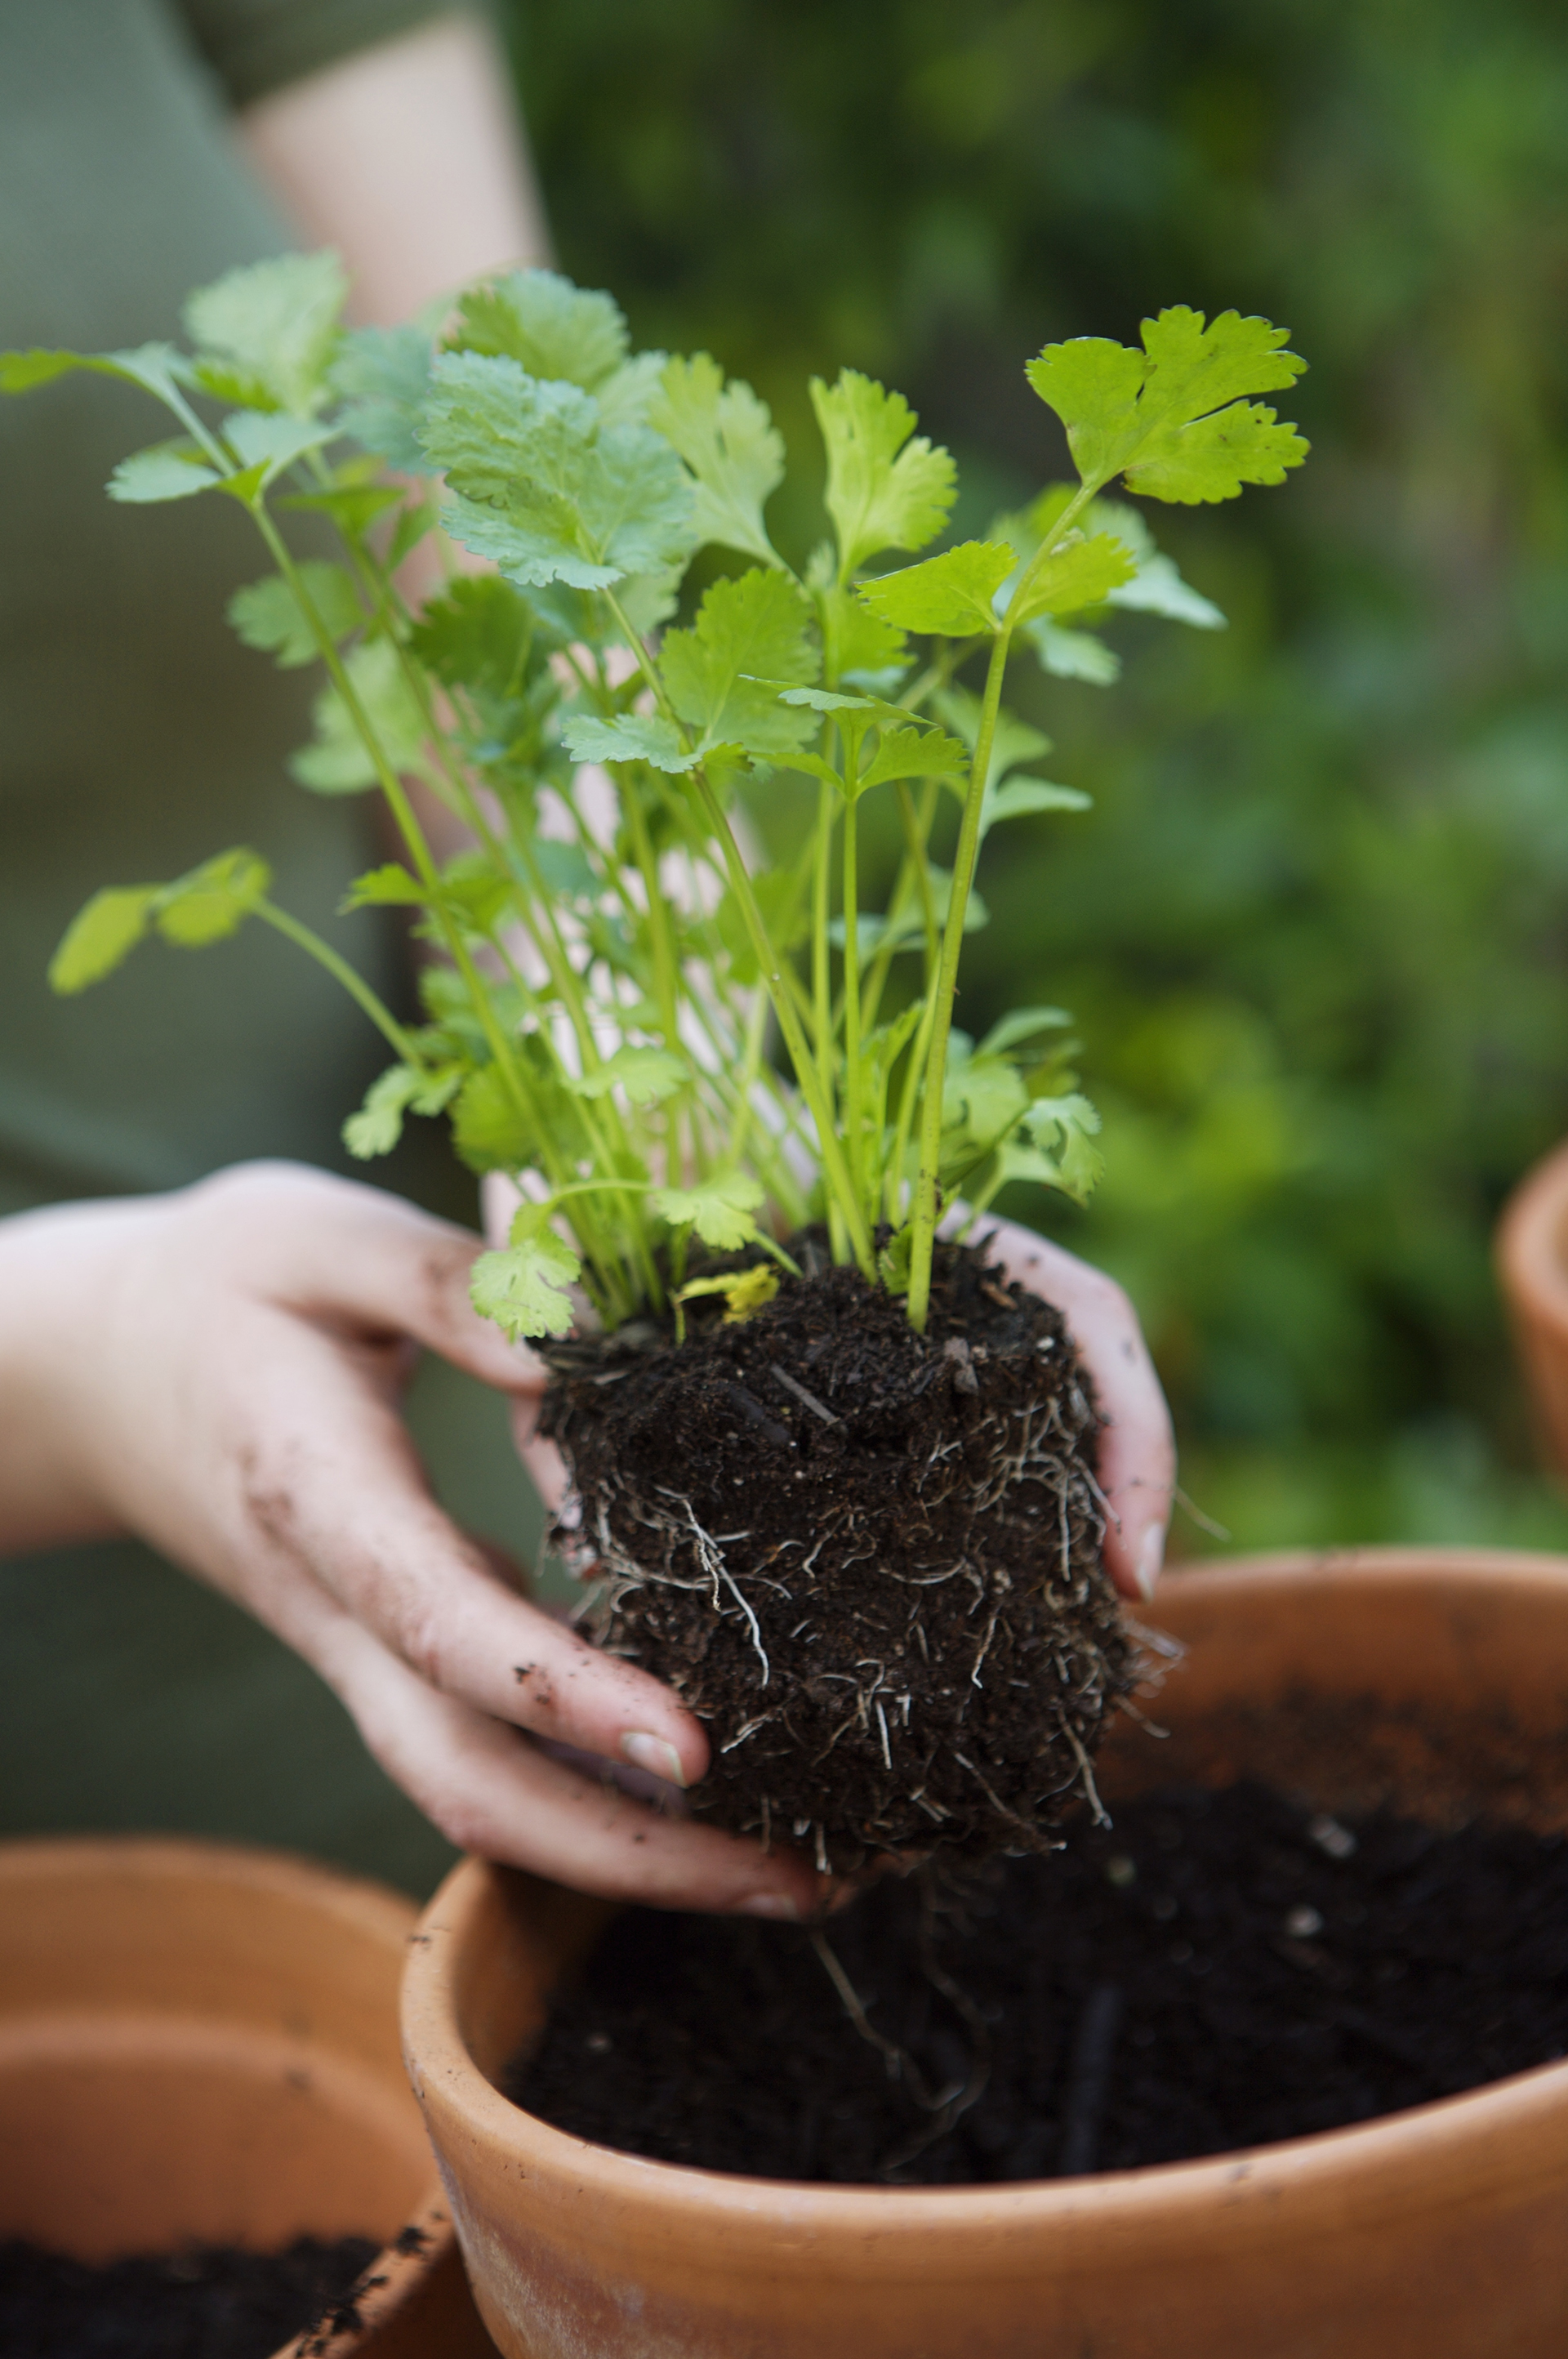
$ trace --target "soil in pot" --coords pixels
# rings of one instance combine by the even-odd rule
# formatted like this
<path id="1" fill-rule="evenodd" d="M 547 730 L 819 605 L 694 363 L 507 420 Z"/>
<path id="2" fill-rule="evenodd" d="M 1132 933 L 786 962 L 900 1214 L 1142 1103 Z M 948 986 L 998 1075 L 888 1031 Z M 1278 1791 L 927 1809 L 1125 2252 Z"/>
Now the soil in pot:
<path id="1" fill-rule="evenodd" d="M 714 1299 L 693 1306 L 686 1342 L 647 1321 L 548 1349 L 555 1377 L 543 1427 L 563 1447 L 575 1484 L 566 1549 L 583 1570 L 608 1577 L 596 1625 L 601 1642 L 667 1680 L 708 1729 L 713 1761 L 693 1806 L 735 1832 L 801 1843 L 822 1869 L 852 1870 L 872 1854 L 941 1849 L 952 1856 L 1039 1849 L 1091 1778 L 1090 1760 L 1112 1706 L 1133 1687 L 1137 1664 L 1100 1560 L 1104 1507 L 1096 1480 L 1097 1407 L 1059 1314 L 968 1248 L 940 1248 L 926 1334 L 912 1332 L 902 1301 L 827 1258 L 819 1239 L 793 1241 L 806 1273 L 753 1315 L 731 1321 Z"/>
<path id="2" fill-rule="evenodd" d="M 1474 2087 L 1568 2052 L 1568 1839 L 1498 1823 L 1440 1829 L 1389 1812 L 1330 1819 L 1253 1782 L 1217 1789 L 1174 1787 L 1119 1806 L 1114 1829 L 1083 1817 L 1056 1854 L 882 1880 L 823 1930 L 630 1912 L 616 1919 L 506 2089 L 527 2110 L 576 2135 L 657 2159 L 783 2180 L 939 2185 L 1033 2179 L 1178 2160 L 1326 2130 Z"/>
<path id="3" fill-rule="evenodd" d="M 0 2352 L 33 2359 L 265 2359 L 307 2329 L 319 2329 L 324 2341 L 359 2325 L 353 2290 L 381 2248 L 377 2240 L 350 2237 L 329 2241 L 301 2236 L 282 2251 L 263 2254 L 230 2246 L 194 2246 L 173 2254 L 129 2256 L 97 2266 L 25 2243 L 0 2243 Z"/>

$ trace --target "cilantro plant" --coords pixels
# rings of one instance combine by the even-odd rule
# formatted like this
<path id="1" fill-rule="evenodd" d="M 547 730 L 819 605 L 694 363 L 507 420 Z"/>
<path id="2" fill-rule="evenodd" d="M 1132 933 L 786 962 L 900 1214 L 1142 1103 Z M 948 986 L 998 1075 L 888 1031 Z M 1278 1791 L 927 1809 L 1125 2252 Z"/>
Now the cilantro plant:
<path id="1" fill-rule="evenodd" d="M 319 661 L 327 677 L 293 775 L 318 794 L 382 792 L 404 853 L 354 881 L 343 907 L 406 906 L 434 953 L 422 976 L 427 1022 L 405 1027 L 330 946 L 271 900 L 265 860 L 231 848 L 175 882 L 101 890 L 73 921 L 51 965 L 55 988 L 73 993 L 106 975 L 149 930 L 188 948 L 218 940 L 251 918 L 278 929 L 334 973 L 384 1035 L 395 1058 L 344 1130 L 355 1156 L 389 1150 L 407 1114 L 449 1114 L 457 1150 L 472 1169 L 512 1174 L 524 1195 L 507 1245 L 475 1265 L 475 1302 L 514 1337 L 565 1332 L 579 1277 L 607 1325 L 718 1290 L 741 1317 L 775 1283 L 762 1267 L 688 1279 L 690 1242 L 789 1259 L 773 1234 L 825 1216 L 836 1256 L 906 1296 L 911 1323 L 925 1328 L 938 1216 L 958 1189 L 980 1210 L 1013 1177 L 1086 1195 L 1098 1173 L 1098 1117 L 1065 1071 L 1058 1008 L 1018 1010 L 976 1044 L 952 1028 L 958 962 L 987 832 L 1024 814 L 1082 810 L 1088 799 L 1036 773 L 1048 742 L 1002 704 L 1009 659 L 1102 679 L 1115 662 L 1084 621 L 1117 604 L 1217 624 L 1111 486 L 1167 502 L 1214 502 L 1282 478 L 1307 445 L 1251 396 L 1291 385 L 1303 364 L 1266 321 L 1173 309 L 1144 323 L 1141 349 L 1090 338 L 1046 347 L 1028 380 L 1065 425 L 1077 475 L 977 539 L 899 565 L 943 536 L 957 474 L 901 397 L 852 370 L 810 388 L 827 454 L 827 537 L 798 575 L 772 544 L 764 514 L 785 457 L 764 405 L 706 355 L 633 354 L 613 300 L 537 269 L 471 288 L 438 319 L 392 332 L 343 329 L 341 266 L 321 254 L 242 268 L 189 300 L 190 350 L 5 355 L 0 386 L 17 392 L 79 367 L 119 376 L 164 403 L 179 430 L 124 461 L 108 490 L 127 504 L 221 495 L 248 510 L 276 569 L 232 600 L 237 633 L 285 667 Z M 794 863 L 752 873 L 744 800 L 776 772 L 816 782 L 816 818 Z M 863 906 L 861 816 L 873 794 L 895 802 L 903 854 L 883 908 Z M 444 588 L 415 613 L 398 585 L 403 562 L 432 530 L 449 560 Z M 422 788 L 464 823 L 470 848 L 439 864 L 420 819 Z M 674 625 L 685 570 L 710 544 L 739 561 Z M 294 554 L 284 527 L 304 513 L 333 528 L 336 559 Z M 945 798 L 959 809 L 951 868 L 931 855 Z M 895 986 L 895 962 L 919 964 L 919 987 Z M 790 1070 L 769 1056 L 772 1014 Z M 457 571 L 453 542 L 487 566 Z"/>

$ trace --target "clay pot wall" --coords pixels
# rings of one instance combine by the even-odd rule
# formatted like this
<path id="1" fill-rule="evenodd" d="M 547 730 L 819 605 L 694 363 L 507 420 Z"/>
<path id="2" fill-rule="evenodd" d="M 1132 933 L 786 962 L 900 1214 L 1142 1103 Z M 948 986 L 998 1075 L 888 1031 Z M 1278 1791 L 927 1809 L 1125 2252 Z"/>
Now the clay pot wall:
<path id="1" fill-rule="evenodd" d="M 278 1855 L 181 1840 L 19 1842 L 0 1848 L 0 2237 L 17 2237 L 93 2261 L 196 2241 L 276 2249 L 301 2234 L 391 2239 L 410 2223 L 423 2232 L 420 2250 L 382 2255 L 358 2332 L 331 2338 L 332 2359 L 476 2359 L 492 2349 L 472 2311 L 417 2109 L 407 2091 L 397 2044 L 396 1988 L 416 1909 L 396 1894 Z"/>
<path id="2" fill-rule="evenodd" d="M 1529 1174 L 1507 1204 L 1498 1232 L 1498 1269 L 1520 1359 L 1530 1388 L 1536 1427 L 1545 1454 L 1560 1473 L 1568 1475 L 1568 1148 L 1565 1145 Z"/>
<path id="3" fill-rule="evenodd" d="M 456 1870 L 427 1911 L 405 1982 L 405 2049 L 439 2158 L 481 2312 L 509 2359 L 1560 2359 L 1568 2339 L 1568 2063 L 1342 2132 L 1188 2164 L 1035 2185 L 904 2190 L 774 2184 L 653 2164 L 566 2136 L 506 2103 L 492 2080 L 543 2018 L 549 1989 L 605 1921 L 602 1908 L 555 1886 L 470 1861 Z M 1454 1820 L 1482 1807 L 1568 1826 L 1568 1560 L 1469 1551 L 1376 1551 L 1205 1567 L 1169 1580 L 1149 1615 L 1189 1649 L 1160 1700 L 1167 1746 L 1128 1729 L 1104 1757 L 1109 1796 L 1176 1777 L 1260 1774 L 1336 1810 L 1390 1800 Z"/>

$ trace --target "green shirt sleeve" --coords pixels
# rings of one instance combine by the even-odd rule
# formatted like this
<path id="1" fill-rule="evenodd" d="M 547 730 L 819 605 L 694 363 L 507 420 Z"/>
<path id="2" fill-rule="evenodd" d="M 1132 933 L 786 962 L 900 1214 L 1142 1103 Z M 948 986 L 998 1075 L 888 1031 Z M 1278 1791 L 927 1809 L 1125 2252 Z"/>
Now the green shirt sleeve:
<path id="1" fill-rule="evenodd" d="M 410 30 L 462 5 L 462 0 L 176 0 L 177 11 L 196 48 L 219 79 L 234 108 L 240 108 L 354 53 Z"/>

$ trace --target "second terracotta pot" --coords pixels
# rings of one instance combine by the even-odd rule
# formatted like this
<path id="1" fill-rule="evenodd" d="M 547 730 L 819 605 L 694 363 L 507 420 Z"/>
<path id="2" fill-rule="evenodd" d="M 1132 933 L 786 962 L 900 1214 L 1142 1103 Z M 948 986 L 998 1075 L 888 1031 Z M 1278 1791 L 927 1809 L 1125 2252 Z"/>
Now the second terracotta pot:
<path id="1" fill-rule="evenodd" d="M 1546 1454 L 1561 1474 L 1568 1474 L 1568 1147 L 1564 1145 L 1529 1173 L 1507 1203 L 1498 1229 L 1497 1252 L 1498 1270 L 1521 1363 L 1530 1388 L 1536 1427 Z"/>
<path id="2" fill-rule="evenodd" d="M 353 2321 L 308 2340 L 308 2352 L 349 2359 L 478 2359 L 492 2351 L 472 2309 L 423 2129 L 402 2073 L 396 2034 L 396 1989 L 416 1909 L 394 1892 L 282 1855 L 202 1842 L 127 1839 L 18 1842 L 0 1847 L 0 2241 L 14 2237 L 94 2263 L 133 2253 L 168 2253 L 189 2242 L 276 2250 L 301 2234 L 384 2241 Z"/>
<path id="3" fill-rule="evenodd" d="M 1552 2064 L 1476 2092 L 1348 2129 L 1216 2158 L 1065 2181 L 928 2190 L 787 2185 L 655 2164 L 568 2137 L 508 2104 L 494 2081 L 543 2021 L 551 1987 L 596 1935 L 606 1912 L 561 1888 L 470 1861 L 455 1871 L 427 1912 L 405 1982 L 405 2049 L 438 2154 L 481 2313 L 509 2359 L 1563 2359 L 1568 2332 L 1568 2064 Z M 1491 1808 L 1550 1827 L 1568 1826 L 1568 1560 L 1477 1551 L 1378 1551 L 1235 1563 L 1173 1578 L 1152 1616 L 1189 1649 L 1160 1701 L 1168 1745 L 1128 1731 L 1107 1750 L 1104 1784 L 1111 1796 L 1172 1778 L 1256 1775 L 1335 1810 L 1393 1801 L 1446 1820 Z"/>

